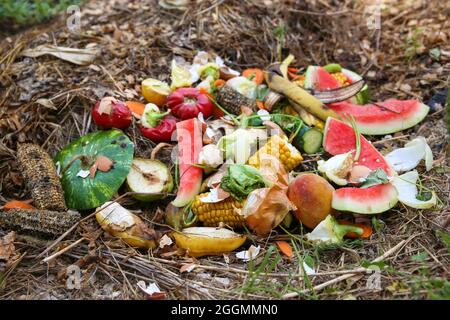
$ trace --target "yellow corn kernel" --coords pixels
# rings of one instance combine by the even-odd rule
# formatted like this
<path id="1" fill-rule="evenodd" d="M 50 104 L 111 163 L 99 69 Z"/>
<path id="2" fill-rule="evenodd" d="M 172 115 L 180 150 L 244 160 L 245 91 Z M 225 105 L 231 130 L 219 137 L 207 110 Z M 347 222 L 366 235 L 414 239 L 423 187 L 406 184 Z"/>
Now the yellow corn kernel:
<path id="1" fill-rule="evenodd" d="M 268 154 L 273 156 L 277 158 L 282 164 L 287 172 L 291 171 L 300 164 L 303 159 L 300 152 L 293 146 L 286 139 L 279 136 L 280 135 L 276 135 L 269 138 L 266 144 L 261 148 L 252 156 L 248 159 L 248 164 L 258 168 L 260 167 L 260 158 L 262 154 Z"/>
<path id="2" fill-rule="evenodd" d="M 350 84 L 350 83 L 345 75 L 341 72 L 335 72 L 337 73 L 332 73 L 332 76 L 339 82 L 341 86 L 346 86 Z"/>
<path id="3" fill-rule="evenodd" d="M 222 223 L 231 227 L 236 228 L 242 227 L 244 225 L 245 221 L 244 217 L 239 214 L 238 211 L 243 206 L 243 202 L 240 202 L 231 197 L 228 198 L 220 202 L 214 203 L 206 203 L 201 201 L 201 198 L 208 196 L 208 193 L 204 193 L 199 195 L 195 198 L 191 208 L 192 212 L 197 215 L 198 219 L 207 227 L 218 227 L 220 223 Z"/>

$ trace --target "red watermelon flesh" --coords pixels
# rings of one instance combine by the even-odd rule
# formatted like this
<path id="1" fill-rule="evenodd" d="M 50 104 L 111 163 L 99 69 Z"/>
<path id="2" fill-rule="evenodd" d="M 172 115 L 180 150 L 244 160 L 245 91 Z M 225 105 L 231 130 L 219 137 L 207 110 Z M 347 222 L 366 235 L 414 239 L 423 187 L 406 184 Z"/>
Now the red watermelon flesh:
<path id="1" fill-rule="evenodd" d="M 178 122 L 176 125 L 178 144 L 179 177 L 180 175 L 177 197 L 173 200 L 172 204 L 177 207 L 182 207 L 188 204 L 200 191 L 202 180 L 203 170 L 200 168 L 192 165 L 198 163 L 198 157 L 203 145 L 202 138 L 202 124 L 198 119 L 194 118 Z"/>
<path id="2" fill-rule="evenodd" d="M 322 67 L 318 66 L 316 70 L 316 74 L 315 89 L 319 91 L 324 91 L 339 88 L 340 84 L 336 78 L 335 78 L 328 72 L 324 69 Z"/>
<path id="3" fill-rule="evenodd" d="M 356 136 L 353 128 L 349 125 L 339 120 L 329 117 L 327 120 L 324 131 L 323 146 L 325 151 L 334 156 L 335 155 L 346 153 L 353 150 L 356 151 Z M 375 169 L 381 168 L 385 170 L 388 176 L 392 176 L 394 172 L 381 154 L 375 148 L 370 142 L 361 135 L 360 137 L 361 145 L 361 150 L 359 158 L 353 165 L 363 165 L 374 171 Z"/>
<path id="4" fill-rule="evenodd" d="M 390 99 L 376 104 L 358 105 L 345 101 L 327 105 L 345 119 L 347 115 L 353 115 L 361 133 L 372 135 L 379 135 L 397 132 L 411 127 L 423 120 L 428 113 L 429 109 L 427 105 L 423 104 L 416 100 L 404 100 Z"/>
<path id="5" fill-rule="evenodd" d="M 313 89 L 319 91 L 325 91 L 335 89 L 340 87 L 340 84 L 336 78 L 335 78 L 328 72 L 322 67 L 318 66 L 309 66 L 306 71 L 305 76 L 305 83 L 304 85 L 306 89 Z"/>
<path id="6" fill-rule="evenodd" d="M 388 183 L 389 184 L 382 184 L 367 188 L 356 188 L 348 187 L 339 189 L 334 192 L 332 202 L 332 208 L 342 211 L 348 211 L 363 214 L 374 214 L 383 212 L 389 210 L 397 204 L 398 200 L 398 193 L 396 189 L 392 184 Z"/>

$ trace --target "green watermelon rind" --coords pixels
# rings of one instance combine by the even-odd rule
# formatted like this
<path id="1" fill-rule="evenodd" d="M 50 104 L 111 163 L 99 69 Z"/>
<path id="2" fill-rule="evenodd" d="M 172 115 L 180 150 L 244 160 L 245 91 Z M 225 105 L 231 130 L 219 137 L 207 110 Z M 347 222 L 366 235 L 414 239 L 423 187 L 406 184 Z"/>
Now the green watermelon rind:
<path id="1" fill-rule="evenodd" d="M 55 163 L 62 171 L 72 159 L 78 155 L 85 154 L 92 156 L 94 158 L 99 155 L 104 155 L 114 162 L 113 168 L 107 172 L 102 172 L 98 170 L 94 178 L 86 177 L 87 178 L 77 177 L 77 173 L 81 170 L 90 170 L 86 167 L 82 167 L 81 161 L 77 160 L 66 171 L 60 179 L 64 192 L 65 199 L 69 209 L 86 210 L 98 207 L 111 199 L 121 186 L 125 180 L 130 170 L 133 158 L 134 150 L 134 145 L 126 135 L 120 130 L 116 129 L 100 131 L 85 135 L 74 141 L 61 150 L 54 159 Z"/>
<path id="2" fill-rule="evenodd" d="M 358 128 L 362 134 L 371 135 L 383 135 L 390 134 L 410 128 L 421 122 L 425 118 L 429 112 L 430 108 L 426 105 L 422 103 L 419 103 L 419 110 L 414 112 L 413 116 L 406 119 L 395 119 L 384 121 L 380 121 L 371 125 L 365 123 L 357 122 Z"/>
<path id="3" fill-rule="evenodd" d="M 364 188 L 354 188 L 350 187 L 337 189 L 333 194 L 332 205 L 333 210 L 345 211 L 362 214 L 368 214 L 368 215 L 381 213 L 389 210 L 395 206 L 398 202 L 398 193 L 396 189 L 392 184 L 389 183 L 384 185 L 379 185 L 363 189 Z M 373 188 L 381 189 L 379 198 L 372 195 L 369 199 L 365 194 L 373 193 Z M 360 199 L 356 198 L 360 197 Z"/>

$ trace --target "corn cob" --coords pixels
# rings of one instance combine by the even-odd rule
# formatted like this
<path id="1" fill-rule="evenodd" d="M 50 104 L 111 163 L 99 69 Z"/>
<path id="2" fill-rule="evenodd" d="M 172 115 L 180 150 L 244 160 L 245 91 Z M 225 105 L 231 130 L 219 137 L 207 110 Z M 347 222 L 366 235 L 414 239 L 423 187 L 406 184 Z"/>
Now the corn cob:
<path id="1" fill-rule="evenodd" d="M 201 201 L 201 198 L 208 196 L 208 193 L 204 193 L 199 195 L 195 198 L 191 208 L 192 212 L 196 214 L 198 218 L 205 226 L 212 227 L 218 227 L 221 222 L 231 227 L 238 228 L 243 226 L 245 221 L 244 217 L 239 214 L 237 210 L 243 207 L 243 202 L 236 201 L 232 196 L 220 202 L 214 203 L 206 203 Z"/>
<path id="2" fill-rule="evenodd" d="M 241 114 L 241 106 L 247 107 L 255 111 L 257 110 L 256 102 L 246 97 L 235 90 L 229 86 L 225 85 L 218 89 L 218 91 L 216 95 L 216 99 L 219 105 L 229 112 L 237 115 Z"/>
<path id="3" fill-rule="evenodd" d="M 7 211 L 0 211 L 0 225 L 2 228 L 25 232 L 28 233 L 40 235 L 46 235 L 57 236 L 62 234 L 80 220 L 80 214 L 75 211 L 62 212 L 45 210 L 12 209 Z"/>
<path id="4" fill-rule="evenodd" d="M 61 211 L 66 211 L 67 209 L 64 198 L 62 187 L 52 160 L 46 152 L 40 147 L 34 144 L 22 144 L 18 146 L 17 156 L 18 164 L 21 169 L 24 180 L 32 195 L 34 206 L 39 209 Z"/>
<path id="5" fill-rule="evenodd" d="M 249 158 L 248 163 L 256 168 L 260 168 L 260 159 L 262 154 L 268 154 L 273 156 L 277 158 L 282 164 L 287 172 L 289 172 L 299 165 L 303 159 L 299 151 L 286 140 L 278 135 L 273 135 L 275 136 L 270 137 L 265 145 L 257 151 L 254 155 Z"/>

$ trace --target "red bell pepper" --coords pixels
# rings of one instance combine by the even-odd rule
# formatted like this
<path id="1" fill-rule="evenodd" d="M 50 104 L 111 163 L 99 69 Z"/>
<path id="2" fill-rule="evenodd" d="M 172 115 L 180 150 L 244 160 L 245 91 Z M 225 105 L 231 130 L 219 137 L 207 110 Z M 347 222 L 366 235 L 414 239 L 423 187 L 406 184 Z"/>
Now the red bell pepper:
<path id="1" fill-rule="evenodd" d="M 170 114 L 170 110 L 164 113 L 159 112 L 159 109 L 154 105 L 148 104 L 144 113 L 141 120 L 141 124 L 140 128 L 141 134 L 154 142 L 167 142 L 171 141 L 172 135 L 176 128 L 177 119 Z"/>
<path id="2" fill-rule="evenodd" d="M 181 120 L 185 120 L 197 117 L 201 111 L 205 119 L 212 115 L 213 111 L 213 104 L 210 100 L 206 94 L 202 93 L 199 89 L 193 88 L 181 88 L 176 90 L 168 96 L 166 104 L 171 110 L 172 114 L 181 119 Z"/>
<path id="3" fill-rule="evenodd" d="M 112 128 L 125 129 L 131 125 L 132 121 L 132 114 L 130 110 L 126 105 L 126 104 L 112 97 L 104 97 L 98 102 L 97 102 L 92 111 L 92 118 L 96 124 L 100 129 L 107 129 Z"/>

